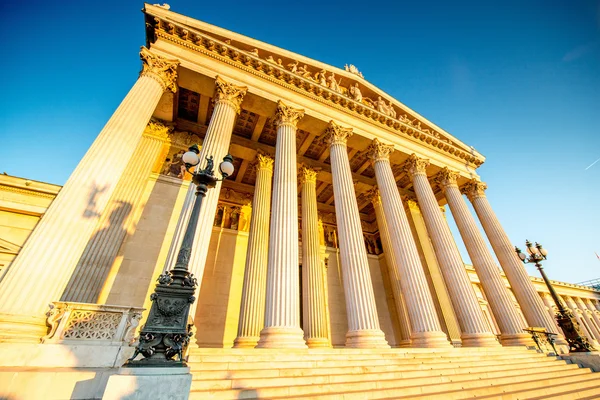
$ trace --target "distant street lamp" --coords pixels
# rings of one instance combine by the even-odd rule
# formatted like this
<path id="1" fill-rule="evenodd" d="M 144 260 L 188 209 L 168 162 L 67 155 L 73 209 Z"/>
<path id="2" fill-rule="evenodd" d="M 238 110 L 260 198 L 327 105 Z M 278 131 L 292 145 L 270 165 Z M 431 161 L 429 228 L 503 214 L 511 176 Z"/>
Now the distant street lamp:
<path id="1" fill-rule="evenodd" d="M 183 360 L 183 355 L 191 337 L 191 326 L 187 323 L 190 306 L 195 300 L 194 294 L 197 283 L 196 278 L 188 271 L 188 267 L 201 206 L 208 189 L 214 187 L 218 181 L 223 180 L 234 173 L 233 158 L 229 155 L 225 156 L 219 167 L 221 180 L 214 176 L 213 165 L 213 157 L 207 157 L 207 165 L 205 169 L 194 172 L 189 170 L 200 163 L 198 146 L 194 145 L 181 157 L 187 169 L 192 175 L 192 180 L 196 187 L 196 196 L 190 217 L 174 268 L 160 275 L 154 292 L 150 297 L 152 304 L 147 320 L 140 333 L 139 343 L 133 355 L 123 367 L 146 367 L 151 366 L 162 367 L 167 366 L 182 367 L 187 365 Z M 144 358 L 139 360 L 134 360 L 138 354 L 142 354 Z M 174 360 L 174 356 L 178 356 L 178 360 Z"/>
<path id="2" fill-rule="evenodd" d="M 565 307 L 557 294 L 550 281 L 547 277 L 541 265 L 542 260 L 546 260 L 548 252 L 537 242 L 534 247 L 530 241 L 526 240 L 526 243 L 528 256 L 515 246 L 515 250 L 520 259 L 525 263 L 533 263 L 541 274 L 544 281 L 557 307 L 557 312 L 555 316 L 557 323 L 562 330 L 569 345 L 569 352 L 587 352 L 595 350 L 590 344 L 585 336 L 581 334 L 579 325 L 571 311 Z"/>

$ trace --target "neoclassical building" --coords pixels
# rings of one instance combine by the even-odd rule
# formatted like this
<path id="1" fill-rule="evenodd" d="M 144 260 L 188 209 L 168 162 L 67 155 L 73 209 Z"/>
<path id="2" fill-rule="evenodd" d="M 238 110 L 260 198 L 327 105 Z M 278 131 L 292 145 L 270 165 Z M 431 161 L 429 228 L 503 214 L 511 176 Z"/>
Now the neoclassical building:
<path id="1" fill-rule="evenodd" d="M 0 345 L 25 348 L 30 357 L 43 345 L 67 345 L 69 340 L 107 340 L 117 348 L 115 357 L 122 362 L 145 314 L 158 276 L 173 266 L 192 207 L 195 191 L 181 157 L 191 144 L 199 144 L 200 158 L 220 160 L 228 153 L 234 157 L 235 174 L 209 191 L 202 205 L 189 267 L 200 283 L 191 314 L 196 333 L 191 347 L 254 349 L 355 348 L 364 349 L 534 346 L 526 327 L 538 327 L 557 334 L 556 346 L 564 351 L 566 343 L 553 318 L 554 306 L 542 280 L 528 276 L 486 195 L 486 185 L 476 171 L 486 159 L 475 150 L 370 83 L 353 65 L 340 69 L 171 11 L 166 6 L 144 5 L 147 42 L 140 52 L 142 68 L 138 79 L 63 187 L 0 175 L 0 307 Z M 557 289 L 592 343 L 600 343 L 600 293 L 592 288 L 556 282 Z M 459 253 L 456 243 L 462 240 L 473 263 L 466 266 Z M 445 218 L 451 212 L 461 234 L 454 238 Z"/>

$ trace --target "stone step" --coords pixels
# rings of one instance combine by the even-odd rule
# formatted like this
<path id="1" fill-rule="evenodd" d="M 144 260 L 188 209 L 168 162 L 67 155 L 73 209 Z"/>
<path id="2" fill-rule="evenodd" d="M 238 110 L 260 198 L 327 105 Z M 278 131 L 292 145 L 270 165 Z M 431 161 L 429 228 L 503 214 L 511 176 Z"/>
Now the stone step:
<path id="1" fill-rule="evenodd" d="M 510 363 L 501 365 L 495 362 L 484 360 L 473 366 L 468 366 L 461 364 L 445 362 L 438 363 L 418 364 L 398 364 L 367 366 L 369 365 L 353 366 L 346 366 L 338 367 L 333 370 L 336 375 L 372 373 L 400 372 L 438 371 L 441 373 L 450 372 L 455 369 L 459 369 L 462 371 L 481 371 L 510 369 L 514 368 L 514 363 Z M 324 371 L 319 368 L 303 368 L 285 369 L 271 368 L 273 369 L 225 370 L 192 370 L 192 373 L 199 372 L 194 375 L 194 379 L 241 379 L 282 377 L 307 376 L 316 376 L 325 374 L 329 374 L 331 370 Z M 578 365 L 568 364 L 563 360 L 555 360 L 551 358 L 541 358 L 541 359 L 519 363 L 520 366 L 527 366 L 533 368 L 544 365 L 573 365 L 576 369 Z"/>
<path id="2" fill-rule="evenodd" d="M 277 362 L 276 365 L 278 369 L 291 368 L 332 368 L 349 366 L 397 365 L 400 363 L 413 365 L 433 363 L 466 363 L 465 366 L 475 364 L 482 361 L 492 361 L 501 364 L 532 361 L 538 360 L 547 359 L 546 355 L 536 353 L 504 355 L 499 355 L 492 358 L 463 356 L 458 357 L 438 358 L 434 357 L 425 359 L 420 358 L 404 359 L 394 359 L 390 358 L 378 359 L 356 360 L 318 360 Z M 274 362 L 260 361 L 254 362 L 251 358 L 244 361 L 226 362 L 214 362 L 210 361 L 196 362 L 192 357 L 187 363 L 193 371 L 213 370 L 241 370 L 258 369 L 265 370 L 273 368 Z"/>
<path id="3" fill-rule="evenodd" d="M 593 374 L 590 370 L 583 369 L 582 373 L 575 376 L 565 374 L 552 378 L 539 378 L 517 382 L 505 383 L 491 386 L 477 387 L 466 387 L 460 389 L 435 393 L 426 393 L 416 396 L 396 396 L 385 397 L 388 399 L 408 400 L 409 399 L 415 400 L 419 399 L 434 400 L 456 400 L 477 398 L 478 399 L 486 399 L 519 400 L 536 398 L 541 394 L 552 394 L 556 396 L 567 396 L 566 399 L 574 399 L 578 396 L 568 392 L 577 392 L 580 388 L 585 389 L 589 387 L 598 386 L 600 382 L 599 377 Z"/>
<path id="4" fill-rule="evenodd" d="M 523 374 L 527 374 L 531 369 L 532 365 L 507 366 L 502 369 L 490 367 L 484 370 L 476 368 L 457 368 L 445 370 L 398 371 L 354 374 L 338 374 L 337 370 L 332 375 L 306 376 L 288 377 L 232 379 L 220 380 L 197 379 L 192 382 L 192 390 L 239 389 L 247 387 L 277 387 L 290 386 L 338 384 L 344 383 L 349 384 L 364 382 L 388 380 L 410 380 L 411 384 L 422 383 L 426 384 L 432 380 L 436 380 L 444 377 L 451 381 L 457 378 L 469 377 L 473 379 L 487 379 L 506 376 L 508 374 L 514 375 L 519 371 Z M 570 365 L 558 364 L 546 366 L 543 370 L 548 373 L 580 368 L 576 365 Z"/>
<path id="5" fill-rule="evenodd" d="M 400 379 L 379 379 L 376 375 L 372 376 L 375 380 L 347 383 L 315 383 L 295 386 L 273 387 L 262 387 L 248 384 L 247 388 L 219 390 L 208 390 L 198 391 L 193 387 L 190 398 L 240 399 L 245 398 L 284 398 L 288 397 L 299 398 L 343 398 L 354 398 L 359 399 L 393 397 L 398 397 L 398 390 L 405 396 L 412 396 L 427 393 L 431 394 L 442 391 L 450 391 L 471 388 L 477 388 L 483 386 L 487 389 L 496 385 L 509 384 L 516 385 L 520 382 L 548 382 L 554 379 L 563 379 L 567 377 L 574 379 L 583 374 L 589 374 L 589 370 L 565 368 L 555 371 L 535 371 L 528 373 L 520 370 L 489 372 L 477 374 L 464 374 L 431 376 L 422 378 Z"/>
<path id="6" fill-rule="evenodd" d="M 557 400 L 568 400 L 577 399 L 581 400 L 592 399 L 600 399 L 600 377 L 583 382 L 576 382 L 574 390 L 565 390 L 567 385 L 562 385 L 558 388 L 562 390 L 556 393 L 539 396 L 539 393 L 533 393 L 533 397 L 529 397 L 529 399 L 534 400 L 548 399 Z M 505 399 L 517 399 L 523 396 L 522 394 L 514 395 L 516 394 L 511 394 Z"/>

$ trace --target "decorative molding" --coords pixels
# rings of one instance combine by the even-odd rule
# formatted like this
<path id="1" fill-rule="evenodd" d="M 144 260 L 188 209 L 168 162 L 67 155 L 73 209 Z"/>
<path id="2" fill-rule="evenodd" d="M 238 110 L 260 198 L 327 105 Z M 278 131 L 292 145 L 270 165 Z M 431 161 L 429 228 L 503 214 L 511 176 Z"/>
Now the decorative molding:
<path id="1" fill-rule="evenodd" d="M 273 120 L 273 126 L 278 127 L 281 125 L 289 125 L 295 128 L 297 127 L 297 124 L 300 119 L 303 118 L 305 111 L 302 109 L 297 109 L 287 105 L 280 100 L 279 100 L 277 104 L 277 108 L 275 116 Z"/>
<path id="2" fill-rule="evenodd" d="M 266 169 L 272 172 L 273 172 L 274 159 L 271 157 L 263 154 L 257 153 L 256 156 L 255 167 L 257 171 L 261 169 Z"/>
<path id="3" fill-rule="evenodd" d="M 468 200 L 472 201 L 477 198 L 486 197 L 485 192 L 487 188 L 486 183 L 482 182 L 472 179 L 464 185 L 461 189 L 462 193 L 466 195 L 470 199 Z"/>
<path id="4" fill-rule="evenodd" d="M 374 139 L 368 149 L 368 157 L 372 159 L 373 163 L 380 161 L 389 161 L 389 156 L 394 150 L 394 146 L 385 144 L 381 142 L 377 139 Z"/>
<path id="5" fill-rule="evenodd" d="M 336 124 L 333 120 L 331 120 L 326 130 L 325 135 L 325 140 L 330 146 L 334 145 L 339 144 L 346 146 L 347 139 L 352 136 L 353 132 L 353 128 L 345 128 L 341 126 Z"/>
<path id="6" fill-rule="evenodd" d="M 300 69 L 290 64 L 289 70 L 280 65 L 269 62 L 260 58 L 256 52 L 250 52 L 237 48 L 229 43 L 223 42 L 199 31 L 177 23 L 147 14 L 149 18 L 149 24 L 155 39 L 161 38 L 183 47 L 210 57 L 293 91 L 301 93 L 314 100 L 325 103 L 334 108 L 348 112 L 363 120 L 377 123 L 381 126 L 393 131 L 403 137 L 418 141 L 426 147 L 440 150 L 452 156 L 465 161 L 478 167 L 483 164 L 483 160 L 435 131 L 421 127 L 421 122 L 404 115 L 396 119 L 374 109 L 353 98 L 325 87 L 300 73 Z"/>
<path id="7" fill-rule="evenodd" d="M 316 184 L 317 177 L 318 171 L 315 171 L 314 169 L 303 166 L 300 169 L 300 178 L 299 180 L 301 184 L 306 183 Z"/>
<path id="8" fill-rule="evenodd" d="M 451 170 L 445 167 L 437 173 L 434 179 L 435 183 L 437 183 L 443 192 L 445 192 L 446 188 L 450 187 L 454 187 L 458 188 L 457 180 L 460 175 L 458 172 Z"/>
<path id="9" fill-rule="evenodd" d="M 413 152 L 408 158 L 403 165 L 403 169 L 408 173 L 411 179 L 416 175 L 422 175 L 426 176 L 426 168 L 430 164 L 429 160 L 417 157 Z"/>
<path id="10" fill-rule="evenodd" d="M 238 86 L 228 82 L 224 80 L 219 76 L 217 76 L 215 82 L 215 87 L 214 102 L 219 104 L 219 102 L 228 104 L 235 109 L 237 114 L 239 114 L 241 110 L 241 104 L 246 93 L 248 88 L 244 86 Z"/>
<path id="11" fill-rule="evenodd" d="M 380 190 L 376 187 L 374 187 L 367 192 L 366 195 L 370 202 L 375 206 L 381 203 Z"/>
<path id="12" fill-rule="evenodd" d="M 146 128 L 143 135 L 150 138 L 154 138 L 164 142 L 170 141 L 173 134 L 174 126 L 168 126 L 164 121 L 157 119 L 151 119 Z"/>
<path id="13" fill-rule="evenodd" d="M 10 192 L 20 194 L 37 197 L 50 199 L 54 199 L 55 198 L 57 194 L 52 194 L 40 192 L 33 190 L 24 189 L 16 187 L 5 185 L 0 184 L 0 191 Z"/>
<path id="14" fill-rule="evenodd" d="M 140 57 L 143 63 L 141 73 L 140 71 L 140 76 L 147 76 L 153 78 L 162 85 L 164 91 L 171 90 L 174 94 L 177 90 L 176 82 L 177 80 L 177 68 L 179 64 L 179 60 L 170 60 L 164 57 L 155 54 L 142 45 L 140 52 Z"/>

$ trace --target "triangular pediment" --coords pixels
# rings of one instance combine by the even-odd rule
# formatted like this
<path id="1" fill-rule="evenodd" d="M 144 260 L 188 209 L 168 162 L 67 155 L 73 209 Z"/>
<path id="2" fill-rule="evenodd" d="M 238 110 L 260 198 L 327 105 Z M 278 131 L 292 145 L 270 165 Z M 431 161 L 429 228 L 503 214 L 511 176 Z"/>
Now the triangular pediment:
<path id="1" fill-rule="evenodd" d="M 166 7 L 146 4 L 145 9 L 146 15 L 148 42 L 154 42 L 158 36 L 178 42 L 186 47 L 206 51 L 216 58 L 221 58 L 230 65 L 232 60 L 241 68 L 250 68 L 268 76 L 303 89 L 310 96 L 316 95 L 361 116 L 392 129 L 405 136 L 409 136 L 429 147 L 433 147 L 478 166 L 486 159 L 473 148 L 467 145 L 366 80 L 354 66 L 350 65 L 342 69 L 207 23 L 171 11 Z"/>

